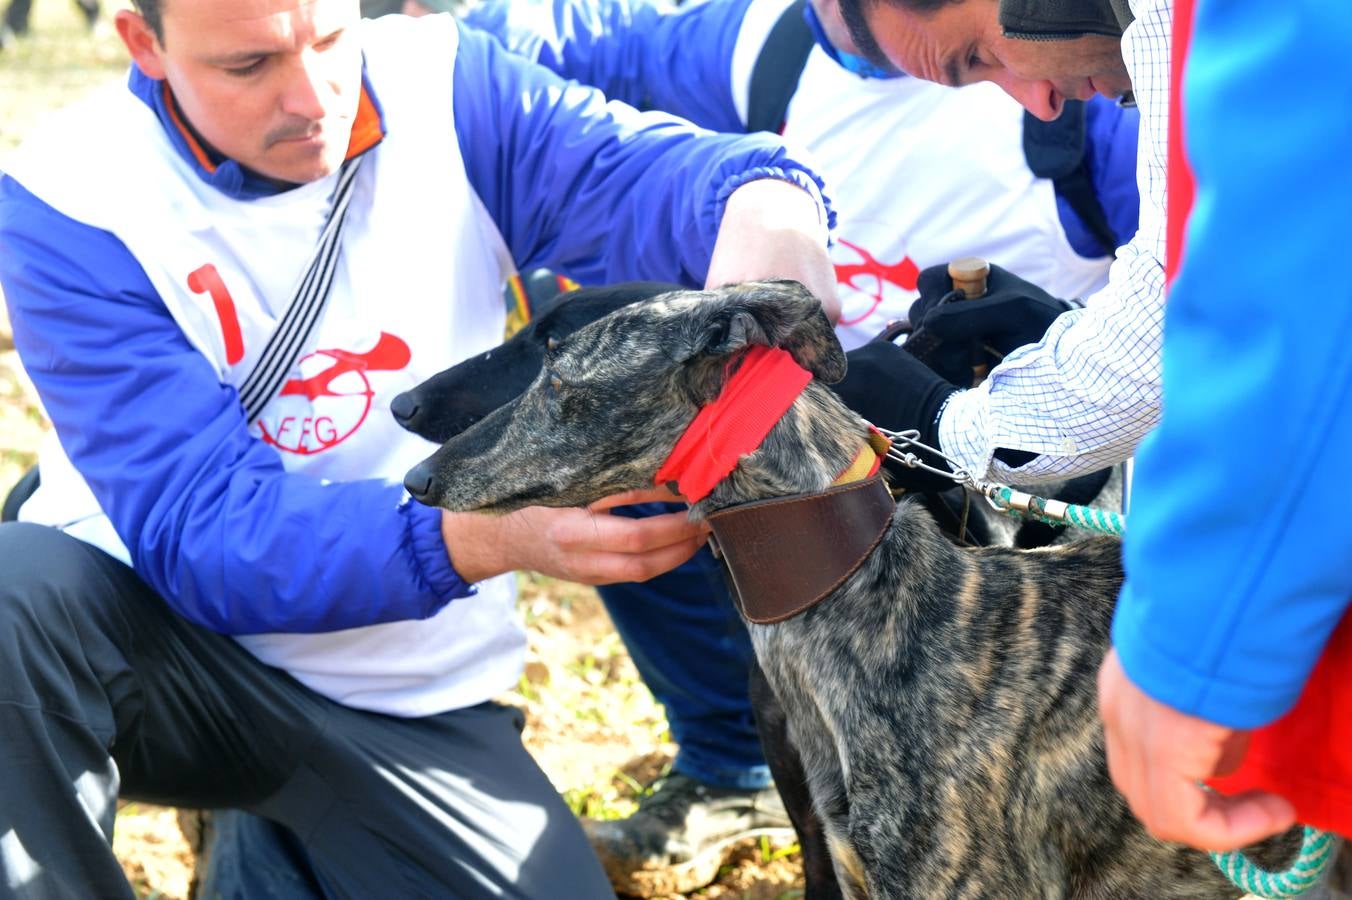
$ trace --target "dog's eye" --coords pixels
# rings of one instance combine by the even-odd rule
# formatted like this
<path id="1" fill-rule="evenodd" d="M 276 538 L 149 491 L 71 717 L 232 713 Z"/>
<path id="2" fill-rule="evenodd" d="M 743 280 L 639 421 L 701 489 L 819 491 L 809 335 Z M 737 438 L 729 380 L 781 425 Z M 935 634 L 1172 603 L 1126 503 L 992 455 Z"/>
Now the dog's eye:
<path id="1" fill-rule="evenodd" d="M 559 340 L 555 337 L 551 336 L 547 338 L 545 346 L 546 352 L 551 354 L 556 350 L 559 345 Z"/>
<path id="2" fill-rule="evenodd" d="M 555 392 L 560 391 L 563 387 L 563 380 L 556 375 L 551 375 L 550 380 L 550 386 Z"/>

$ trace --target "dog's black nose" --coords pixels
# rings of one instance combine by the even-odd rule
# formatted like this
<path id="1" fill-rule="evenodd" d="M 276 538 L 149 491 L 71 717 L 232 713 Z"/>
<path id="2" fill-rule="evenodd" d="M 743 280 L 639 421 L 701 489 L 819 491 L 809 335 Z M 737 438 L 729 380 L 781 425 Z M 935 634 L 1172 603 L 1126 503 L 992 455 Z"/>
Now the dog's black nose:
<path id="1" fill-rule="evenodd" d="M 390 407 L 392 414 L 401 425 L 407 427 L 419 411 L 419 404 L 412 390 L 398 394 L 392 401 Z"/>
<path id="2" fill-rule="evenodd" d="M 404 486 L 411 496 L 421 502 L 427 502 L 432 493 L 435 478 L 434 469 L 429 461 L 423 461 L 408 471 L 404 480 Z"/>

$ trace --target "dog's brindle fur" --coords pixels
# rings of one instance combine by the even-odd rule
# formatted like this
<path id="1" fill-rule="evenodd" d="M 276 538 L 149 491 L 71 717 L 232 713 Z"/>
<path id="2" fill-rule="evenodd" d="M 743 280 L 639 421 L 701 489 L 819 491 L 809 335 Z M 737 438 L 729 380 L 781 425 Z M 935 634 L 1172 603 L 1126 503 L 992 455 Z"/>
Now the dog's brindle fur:
<path id="1" fill-rule="evenodd" d="M 525 391 L 541 370 L 548 349 L 577 330 L 625 306 L 682 288 L 675 285 L 649 282 L 632 282 L 612 286 L 584 288 L 559 295 L 536 311 L 531 321 L 501 346 L 456 364 L 395 398 L 390 408 L 403 427 L 441 445 Z M 807 900 L 836 900 L 841 896 L 822 829 L 811 803 L 800 757 L 788 737 L 787 719 L 754 658 L 748 670 L 748 692 L 765 758 L 799 840 Z M 1004 516 L 992 519 L 978 506 L 964 511 L 962 496 L 925 496 L 933 511 L 947 523 L 964 522 L 966 537 L 984 545 L 997 533 L 1007 544 L 1025 535 L 1028 523 L 1016 530 Z"/>
<path id="2" fill-rule="evenodd" d="M 784 710 L 845 896 L 883 898 L 1210 898 L 1239 896 L 1203 852 L 1158 842 L 1143 832 L 1108 779 L 1095 706 L 1094 673 L 1108 646 L 1113 602 L 1122 578 L 1117 542 L 1099 538 L 1045 550 L 956 549 L 918 504 L 902 501 L 880 546 L 838 590 L 805 614 L 770 626 L 749 625 L 759 661 Z M 721 389 L 728 360 L 752 342 L 783 347 L 823 382 L 841 378 L 845 359 L 816 301 L 796 284 L 772 281 L 705 293 L 672 294 L 625 308 L 564 339 L 526 393 L 451 440 L 409 475 L 419 498 L 452 510 L 506 512 L 530 505 L 577 506 L 619 491 L 647 486 L 690 420 Z M 758 499 L 823 490 L 863 444 L 864 426 L 830 391 L 814 381 L 756 450 L 691 511 L 694 516 Z M 1276 866 L 1289 858 L 1299 838 L 1293 831 L 1252 851 L 1260 862 Z"/>

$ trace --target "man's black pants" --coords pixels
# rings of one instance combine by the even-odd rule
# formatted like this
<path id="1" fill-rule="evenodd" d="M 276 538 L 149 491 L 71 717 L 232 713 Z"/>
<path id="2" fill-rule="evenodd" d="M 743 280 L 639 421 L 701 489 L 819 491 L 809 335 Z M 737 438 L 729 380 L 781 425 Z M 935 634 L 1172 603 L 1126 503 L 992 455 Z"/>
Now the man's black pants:
<path id="1" fill-rule="evenodd" d="M 427 718 L 405 719 L 349 709 L 315 694 L 281 671 L 263 665 L 233 641 L 181 619 L 123 563 L 51 528 L 11 523 L 0 527 L 0 897 L 132 897 L 110 846 L 117 796 L 180 807 L 242 809 L 275 822 L 310 868 L 277 896 L 592 898 L 613 896 L 579 825 L 520 743 L 521 713 L 492 703 Z"/>

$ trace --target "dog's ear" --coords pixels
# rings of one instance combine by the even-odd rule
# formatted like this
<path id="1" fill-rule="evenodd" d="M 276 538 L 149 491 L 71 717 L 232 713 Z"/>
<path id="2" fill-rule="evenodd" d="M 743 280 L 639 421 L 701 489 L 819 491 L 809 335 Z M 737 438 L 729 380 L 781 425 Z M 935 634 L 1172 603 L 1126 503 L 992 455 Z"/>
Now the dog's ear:
<path id="1" fill-rule="evenodd" d="M 843 378 L 846 370 L 846 358 L 832 327 L 816 297 L 797 281 L 773 280 L 739 284 L 717 289 L 701 295 L 703 299 L 685 315 L 679 334 L 667 350 L 676 362 L 685 362 L 699 357 L 722 358 L 752 344 L 779 347 L 789 352 L 799 364 L 825 383 L 835 383 Z"/>

